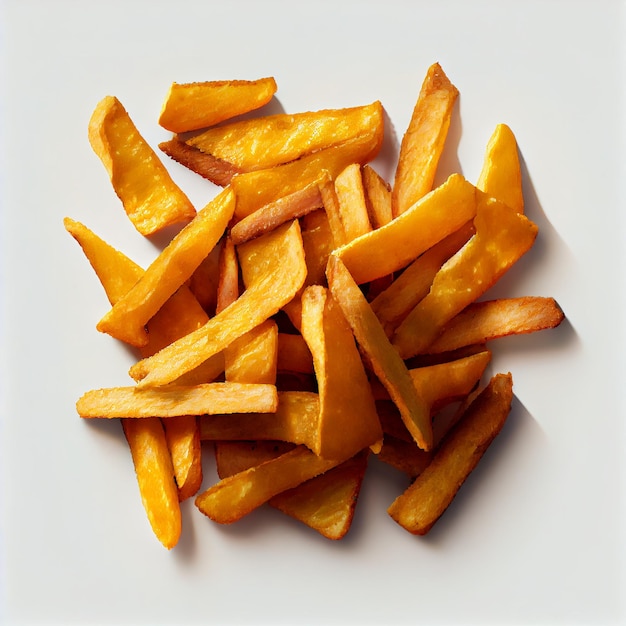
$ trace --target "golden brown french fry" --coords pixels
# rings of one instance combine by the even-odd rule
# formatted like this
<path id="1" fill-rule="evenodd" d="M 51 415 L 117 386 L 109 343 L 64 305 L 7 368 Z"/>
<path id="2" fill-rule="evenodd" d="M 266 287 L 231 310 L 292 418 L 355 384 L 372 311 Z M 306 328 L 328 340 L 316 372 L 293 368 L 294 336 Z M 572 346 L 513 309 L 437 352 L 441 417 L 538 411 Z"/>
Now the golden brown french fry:
<path id="1" fill-rule="evenodd" d="M 391 195 L 391 187 L 368 163 L 362 167 L 362 178 L 368 212 L 372 226 L 375 229 L 385 225 L 393 219 Z"/>
<path id="2" fill-rule="evenodd" d="M 126 295 L 116 302 L 110 311 L 97 323 L 97 329 L 134 346 L 144 346 L 148 341 L 145 325 L 177 289 L 186 282 L 220 239 L 234 211 L 234 194 L 228 187 L 206 205 L 189 224 L 178 233 L 152 263 L 143 275 Z"/>
<path id="3" fill-rule="evenodd" d="M 116 193 L 120 199 L 129 218 L 137 230 L 144 235 L 150 235 L 172 224 L 191 220 L 196 213 L 195 209 L 189 199 L 175 183 L 155 152 L 141 135 L 118 99 L 108 95 L 98 103 L 89 122 L 88 131 L 89 140 L 93 149 L 104 165 Z"/>
<path id="4" fill-rule="evenodd" d="M 178 489 L 178 497 L 181 502 L 196 494 L 201 486 L 203 475 L 201 457 L 201 448 L 200 433 L 196 416 L 180 416 L 163 420 L 163 425 L 166 437 L 167 446 L 171 455 L 175 478 Z M 130 420 L 139 424 L 147 420 Z M 122 422 L 127 423 L 125 418 Z"/>
<path id="5" fill-rule="evenodd" d="M 182 528 L 182 519 L 177 488 L 174 478 L 174 471 L 161 420 L 155 417 L 141 420 L 122 419 L 123 430 L 130 448 L 143 504 L 153 531 L 161 543 L 169 550 L 178 543 Z"/>
<path id="6" fill-rule="evenodd" d="M 336 177 L 334 182 L 340 216 L 346 243 L 372 230 L 366 203 L 360 164 L 352 163 L 342 170 Z"/>
<path id="7" fill-rule="evenodd" d="M 214 248 L 193 273 L 188 282 L 189 289 L 193 294 L 207 314 L 210 316 L 215 315 L 217 303 L 217 290 L 219 282 L 219 257 L 221 246 L 214 246 Z"/>
<path id="8" fill-rule="evenodd" d="M 220 352 L 236 339 L 278 312 L 300 289 L 306 277 L 306 265 L 298 221 L 285 225 L 269 234 L 240 246 L 240 259 L 247 254 L 256 260 L 254 277 L 246 284 L 247 290 L 234 302 L 208 321 L 204 326 L 180 339 L 151 357 L 140 361 L 131 368 L 130 374 L 143 387 L 163 385 L 175 380 L 213 355 Z"/>
<path id="9" fill-rule="evenodd" d="M 228 306 L 234 302 L 239 296 L 239 265 L 234 244 L 228 234 L 223 239 L 220 248 L 218 264 L 218 282 L 216 304 L 216 313 L 220 313 Z"/>
<path id="10" fill-rule="evenodd" d="M 316 455 L 304 446 L 299 446 L 276 458 L 223 479 L 196 497 L 195 502 L 200 511 L 213 520 L 222 524 L 230 524 L 248 514 L 278 494 L 294 487 L 337 466 L 342 461 L 324 459 Z"/>
<path id="11" fill-rule="evenodd" d="M 496 198 L 513 209 L 518 213 L 524 213 L 524 204 L 521 169 L 516 139 L 510 128 L 504 124 L 498 124 L 488 143 L 482 169 L 476 187 L 490 196 Z"/>
<path id="12" fill-rule="evenodd" d="M 342 458 L 351 457 L 363 449 L 375 444 L 382 439 L 382 432 L 368 378 L 351 330 L 341 309 L 329 294 L 327 289 L 321 286 L 309 286 L 302 295 L 302 334 L 312 354 L 319 391 L 319 420 L 316 439 L 312 448 L 315 453 L 326 458 Z"/>
<path id="13" fill-rule="evenodd" d="M 474 232 L 473 222 L 469 221 L 457 231 L 446 237 L 421 255 L 414 261 L 385 289 L 378 294 L 371 302 L 371 306 L 389 337 L 393 336 L 393 332 L 410 312 L 427 294 L 434 278 L 443 263 L 461 248 L 469 239 Z"/>
<path id="14" fill-rule="evenodd" d="M 373 370 L 398 408 L 406 426 L 420 448 L 428 450 L 432 445 L 432 427 L 428 405 L 417 393 L 407 369 L 395 348 L 391 345 L 382 327 L 358 286 L 339 257 L 333 254 L 330 258 L 327 273 L 330 291 L 340 306 L 351 328 L 358 343 L 369 359 Z"/>
<path id="15" fill-rule="evenodd" d="M 364 163 L 370 161 L 378 152 L 382 144 L 383 130 L 383 120 L 381 115 L 380 123 L 362 135 L 332 147 L 324 149 L 291 162 L 268 169 L 239 174 L 233 178 L 231 184 L 235 191 L 237 198 L 235 216 L 238 221 L 261 207 L 274 201 L 280 197 L 293 192 L 318 178 L 325 169 L 333 180 L 350 163 Z"/>
<path id="16" fill-rule="evenodd" d="M 326 285 L 325 271 L 329 255 L 335 249 L 334 238 L 328 217 L 325 210 L 319 210 L 307 214 L 300 220 L 307 267 L 307 275 L 305 286 L 316 284 Z"/>
<path id="17" fill-rule="evenodd" d="M 512 399 L 512 378 L 510 374 L 498 374 L 492 378 L 489 384 L 470 406 L 460 422 L 444 441 L 431 462 L 404 493 L 395 500 L 388 510 L 391 517 L 412 534 L 425 535 L 449 506 L 466 479 L 473 470 L 493 440 L 501 430 L 510 411 Z"/>
<path id="18" fill-rule="evenodd" d="M 334 181 L 330 180 L 320 186 L 320 190 L 325 212 L 327 216 L 333 240 L 334 248 L 338 248 L 347 242 L 346 234 L 342 223 L 339 202 L 335 188 Z"/>
<path id="19" fill-rule="evenodd" d="M 555 300 L 550 297 L 526 297 L 499 299 L 472 303 L 450 321 L 443 332 L 429 347 L 428 352 L 433 354 L 451 351 L 466 346 L 482 343 L 513 334 L 525 334 L 556 327 L 564 320 L 564 313 Z"/>
<path id="20" fill-rule="evenodd" d="M 274 320 L 268 319 L 231 343 L 225 350 L 225 376 L 227 381 L 257 383 L 276 384 L 278 342 L 278 327 Z"/>
<path id="21" fill-rule="evenodd" d="M 404 267 L 428 249 L 461 227 L 475 216 L 477 203 L 476 196 L 479 192 L 459 174 L 452 174 L 447 181 L 425 196 L 402 214 L 386 225 L 359 237 L 339 248 L 336 252 L 359 285 L 392 273 Z"/>
<path id="22" fill-rule="evenodd" d="M 429 69 L 423 83 L 408 127 L 402 139 L 398 163 L 393 188 L 392 201 L 393 213 L 396 217 L 405 211 L 424 195 L 431 191 L 437 167 L 447 136 L 454 104 L 458 96 L 458 90 L 450 81 L 438 63 L 434 63 Z"/>
<path id="23" fill-rule="evenodd" d="M 238 121 L 211 128 L 186 140 L 187 144 L 224 162 L 233 165 L 242 172 L 269 168 L 296 160 L 308 154 L 337 145 L 369 131 L 372 126 L 377 126 L 383 114 L 382 104 L 377 101 L 363 106 L 339 109 L 331 109 L 293 114 L 283 113 Z"/>
<path id="24" fill-rule="evenodd" d="M 172 83 L 163 103 L 159 118 L 159 124 L 165 129 L 178 133 L 204 128 L 259 108 L 270 101 L 277 89 L 276 80 L 272 77 L 266 77 L 255 80 L 210 81 L 190 83 Z"/>
<path id="25" fill-rule="evenodd" d="M 248 215 L 231 227 L 230 236 L 236 246 L 273 230 L 284 223 L 303 216 L 317 209 L 323 208 L 319 185 L 329 178 L 325 171 L 320 178 L 291 193 L 281 197 Z"/>
<path id="26" fill-rule="evenodd" d="M 491 286 L 524 254 L 533 246 L 537 233 L 537 226 L 525 217 L 502 203 L 479 192 L 480 196 L 475 223 L 476 233 L 461 250 L 445 263 L 436 275 L 429 293 L 411 312 L 398 327 L 392 341 L 404 359 L 425 351 L 452 318 L 480 296 Z"/>
<path id="27" fill-rule="evenodd" d="M 106 388 L 87 391 L 77 402 L 77 413 L 84 418 L 144 418 L 153 416 L 168 418 L 177 416 L 249 412 L 256 413 L 276 412 L 278 402 L 276 386 L 266 384 L 249 384 L 229 382 L 218 382 L 189 386 L 172 385 L 160 388 L 139 389 L 135 386 Z"/>

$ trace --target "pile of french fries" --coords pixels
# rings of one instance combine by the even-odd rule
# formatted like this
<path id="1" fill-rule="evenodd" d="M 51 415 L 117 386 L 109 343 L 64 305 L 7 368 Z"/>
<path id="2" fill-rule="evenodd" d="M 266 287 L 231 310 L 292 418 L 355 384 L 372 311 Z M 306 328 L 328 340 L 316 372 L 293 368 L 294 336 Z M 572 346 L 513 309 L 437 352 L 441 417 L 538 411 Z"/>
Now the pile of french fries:
<path id="1" fill-rule="evenodd" d="M 89 141 L 106 169 L 127 216 L 145 237 L 178 223 L 179 230 L 145 270 L 80 223 L 66 217 L 65 228 L 77 240 L 101 282 L 112 307 L 97 323 L 98 330 L 137 349 L 139 358 L 130 369 L 132 385 L 88 391 L 76 403 L 81 418 L 119 418 L 131 452 L 142 500 L 154 533 L 168 550 L 178 543 L 182 526 L 180 502 L 194 496 L 197 509 L 218 523 L 229 524 L 267 503 L 329 538 L 340 539 L 349 531 L 367 465 L 373 456 L 407 474 L 410 484 L 404 493 L 390 495 L 389 516 L 412 534 L 425 534 L 440 517 L 502 427 L 510 411 L 513 394 L 511 373 L 498 373 L 482 381 L 491 359 L 490 342 L 500 337 L 554 328 L 564 315 L 552 297 L 487 298 L 486 291 L 533 246 L 538 227 L 525 216 L 520 165 L 515 137 L 507 126 L 498 124 L 487 146 L 483 168 L 475 185 L 456 172 L 433 188 L 458 91 L 437 63 L 428 69 L 401 145 L 392 186 L 369 165 L 381 148 L 385 126 L 382 103 L 294 114 L 262 115 L 259 110 L 277 91 L 275 79 L 172 84 L 158 122 L 175 135 L 159 147 L 165 154 L 222 188 L 201 210 L 195 208 L 114 96 L 99 102 L 89 123 Z M 202 452 L 214 451 L 219 482 L 203 488 Z"/>

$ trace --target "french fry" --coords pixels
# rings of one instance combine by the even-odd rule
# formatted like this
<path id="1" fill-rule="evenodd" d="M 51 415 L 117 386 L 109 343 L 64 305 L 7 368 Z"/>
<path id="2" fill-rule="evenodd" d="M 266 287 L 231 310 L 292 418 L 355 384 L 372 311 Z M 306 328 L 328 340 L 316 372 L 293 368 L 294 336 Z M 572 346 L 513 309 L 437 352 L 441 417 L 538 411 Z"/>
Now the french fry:
<path id="1" fill-rule="evenodd" d="M 346 243 L 372 230 L 367 207 L 361 172 L 360 164 L 352 163 L 345 168 L 336 176 L 334 184 L 338 203 L 339 213 L 343 228 Z"/>
<path id="2" fill-rule="evenodd" d="M 155 417 L 142 420 L 122 419 L 123 430 L 131 452 L 143 504 L 153 531 L 159 540 L 167 549 L 171 549 L 178 543 L 182 529 L 182 518 L 179 502 L 179 496 L 174 478 L 174 471 L 161 420 Z"/>
<path id="3" fill-rule="evenodd" d="M 180 416 L 163 420 L 163 424 L 167 445 L 171 456 L 175 479 L 178 487 L 178 497 L 181 502 L 195 495 L 200 488 L 203 478 L 201 455 L 201 442 L 197 416 L 192 415 L 188 416 Z M 144 422 L 145 420 L 131 420 L 135 422 Z M 121 421 L 125 423 L 125 419 Z"/>
<path id="4" fill-rule="evenodd" d="M 175 236 L 167 246 L 157 257 L 129 292 L 116 303 L 97 325 L 98 330 L 135 346 L 144 346 L 148 341 L 145 325 L 177 289 L 188 279 L 220 239 L 233 213 L 234 207 L 234 195 L 228 187 L 205 206 L 189 224 Z"/>
<path id="5" fill-rule="evenodd" d="M 261 413 L 276 412 L 278 400 L 276 386 L 266 384 L 249 384 L 229 382 L 217 382 L 188 386 L 172 385 L 160 388 L 139 389 L 135 386 L 106 388 L 87 391 L 77 402 L 77 413 L 84 418 L 144 418 L 153 416 L 167 418 L 178 416 L 248 412 Z"/>
<path id="6" fill-rule="evenodd" d="M 447 324 L 442 334 L 428 347 L 428 352 L 433 354 L 451 351 L 467 346 L 490 341 L 498 338 L 515 334 L 525 334 L 556 327 L 564 320 L 564 313 L 555 300 L 550 297 L 525 297 L 499 299 L 472 303 Z"/>
<path id="7" fill-rule="evenodd" d="M 429 293 L 411 312 L 397 328 L 392 341 L 404 359 L 425 351 L 452 318 L 480 296 L 491 286 L 524 254 L 532 247 L 537 234 L 537 226 L 525 217 L 497 200 L 480 195 L 475 223 L 476 232 L 464 247 L 443 265 L 435 277 Z"/>
<path id="8" fill-rule="evenodd" d="M 432 446 L 432 427 L 429 410 L 425 401 L 417 394 L 407 369 L 395 348 L 391 345 L 382 327 L 358 286 L 339 257 L 334 255 L 330 256 L 327 274 L 330 291 L 340 306 L 361 348 L 366 354 L 376 375 L 387 390 L 400 412 L 406 426 L 420 448 L 427 450 Z"/>
<path id="9" fill-rule="evenodd" d="M 369 165 L 367 164 L 362 167 L 362 180 L 365 196 L 367 208 L 371 224 L 374 229 L 382 227 L 393 219 L 391 199 L 391 186 Z"/>
<path id="10" fill-rule="evenodd" d="M 277 90 L 276 80 L 272 77 L 266 77 L 255 80 L 243 80 L 211 81 L 179 84 L 173 82 L 166 96 L 158 120 L 161 127 L 176 133 L 181 133 L 207 127 L 259 108 L 270 101 Z"/>
<path id="11" fill-rule="evenodd" d="M 400 215 L 431 190 L 437 167 L 447 136 L 454 104 L 458 96 L 458 90 L 449 80 L 437 62 L 429 68 L 423 83 L 408 127 L 402 139 L 392 195 L 392 204 L 394 217 Z"/>
<path id="12" fill-rule="evenodd" d="M 502 428 L 510 411 L 512 399 L 512 379 L 510 374 L 498 374 L 492 378 L 489 384 L 470 406 L 460 422 L 444 441 L 431 462 L 422 472 L 407 490 L 392 503 L 388 510 L 389 515 L 399 524 L 411 533 L 421 535 L 426 534 L 451 503 L 460 488 Z"/>
<path id="13" fill-rule="evenodd" d="M 498 199 L 518 213 L 524 213 L 524 204 L 521 169 L 516 139 L 510 128 L 504 124 L 498 124 L 488 143 L 482 169 L 476 187 L 488 195 Z"/>
<path id="14" fill-rule="evenodd" d="M 286 371 L 307 374 L 311 374 L 314 372 L 312 355 L 303 337 L 300 335 L 284 333 L 278 333 L 278 340 L 277 369 L 280 371 Z"/>
<path id="15" fill-rule="evenodd" d="M 382 433 L 368 379 L 350 327 L 347 322 L 341 309 L 330 296 L 327 289 L 321 286 L 309 286 L 302 295 L 302 334 L 312 354 L 319 391 L 319 421 L 316 440 L 312 450 L 324 458 L 343 458 L 350 457 L 367 447 L 375 444 L 382 439 Z"/>
<path id="16" fill-rule="evenodd" d="M 336 252 L 348 269 L 357 283 L 362 284 L 392 273 L 404 267 L 428 249 L 461 227 L 475 216 L 477 204 L 477 189 L 458 174 L 452 174 L 445 183 L 425 196 L 402 214 L 386 225 L 361 236 L 339 248 Z"/>
<path id="17" fill-rule="evenodd" d="M 342 143 L 369 131 L 371 127 L 379 125 L 383 112 L 382 104 L 377 101 L 367 105 L 340 109 L 331 109 L 293 114 L 284 113 L 253 118 L 211 128 L 186 140 L 186 144 L 235 167 L 241 172 L 246 172 L 269 168 L 296 160 L 304 156 Z"/>
<path id="18" fill-rule="evenodd" d="M 131 377 L 139 381 L 139 386 L 146 387 L 163 385 L 175 380 L 210 357 L 220 352 L 236 339 L 278 312 L 300 289 L 306 277 L 306 266 L 298 221 L 290 225 L 284 225 L 274 232 L 240 246 L 240 252 L 246 252 L 258 262 L 254 279 L 248 283 L 246 291 L 234 302 L 208 321 L 204 326 L 173 343 L 156 354 L 135 364 L 130 371 Z"/>
<path id="19" fill-rule="evenodd" d="M 225 440 L 219 442 L 219 446 L 215 446 L 215 456 L 217 475 L 221 479 L 228 477 L 277 457 L 295 448 L 295 444 L 283 441 L 261 440 L 255 441 Z"/>
<path id="20" fill-rule="evenodd" d="M 321 285 L 326 285 L 325 271 L 328 259 L 335 247 L 334 238 L 328 217 L 325 210 L 318 210 L 307 214 L 300 219 L 302 231 L 303 244 L 307 266 L 307 277 L 305 281 L 305 286 L 316 284 Z"/>
<path id="21" fill-rule="evenodd" d="M 304 446 L 299 446 L 280 456 L 223 479 L 196 497 L 195 502 L 199 510 L 212 520 L 221 524 L 230 524 L 242 518 L 278 494 L 295 487 L 337 466 L 341 461 L 324 459 L 316 455 Z"/>
<path id="22" fill-rule="evenodd" d="M 278 327 L 274 320 L 268 319 L 231 343 L 225 350 L 225 376 L 227 381 L 274 384 L 276 383 L 278 343 Z"/>
<path id="23" fill-rule="evenodd" d="M 191 220 L 197 213 L 189 199 L 173 180 L 167 170 L 154 151 L 140 134 L 127 112 L 117 98 L 108 95 L 98 103 L 90 119 L 88 129 L 89 140 L 93 149 L 104 165 L 116 193 L 120 199 L 129 218 L 137 230 L 144 235 L 150 235 L 170 225 Z"/>

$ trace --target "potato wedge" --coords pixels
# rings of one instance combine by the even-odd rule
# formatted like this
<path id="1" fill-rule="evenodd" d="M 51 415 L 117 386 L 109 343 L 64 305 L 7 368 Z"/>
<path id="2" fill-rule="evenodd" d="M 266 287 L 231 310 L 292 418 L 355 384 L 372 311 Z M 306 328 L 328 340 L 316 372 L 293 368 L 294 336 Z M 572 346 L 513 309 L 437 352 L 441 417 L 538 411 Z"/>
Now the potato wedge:
<path id="1" fill-rule="evenodd" d="M 170 345 L 151 357 L 141 360 L 131 368 L 130 374 L 143 387 L 157 386 L 172 382 L 210 357 L 220 352 L 235 340 L 279 311 L 299 291 L 306 277 L 306 265 L 299 225 L 295 220 L 292 225 L 285 225 L 269 234 L 240 246 L 240 252 L 247 253 L 256 260 L 254 279 L 248 282 L 246 291 L 234 302 L 208 321 L 205 325 Z"/>
<path id="2" fill-rule="evenodd" d="M 425 535 L 450 505 L 463 483 L 474 469 L 493 440 L 501 430 L 511 409 L 512 394 L 512 378 L 510 374 L 498 374 L 492 378 L 489 384 L 470 406 L 460 422 L 444 441 L 431 462 L 404 493 L 395 500 L 388 510 L 389 515 L 404 528 L 414 534 Z"/>
<path id="3" fill-rule="evenodd" d="M 266 77 L 255 80 L 234 80 L 187 83 L 172 83 L 163 103 L 158 122 L 165 129 L 178 133 L 201 129 L 254 110 L 269 102 L 277 90 L 277 85 L 274 77 Z"/>
<path id="4" fill-rule="evenodd" d="M 475 223 L 476 232 L 466 245 L 443 265 L 435 277 L 429 293 L 411 312 L 398 327 L 392 341 L 404 359 L 425 351 L 452 318 L 480 296 L 532 247 L 538 231 L 537 226 L 525 217 L 502 203 L 479 192 L 480 196 Z"/>
<path id="5" fill-rule="evenodd" d="M 268 319 L 231 343 L 225 350 L 225 377 L 227 381 L 250 383 L 256 383 L 275 384 L 277 371 L 278 337 L 278 327 L 274 320 Z"/>
<path id="6" fill-rule="evenodd" d="M 426 194 L 431 191 L 437 167 L 447 136 L 453 108 L 459 93 L 456 87 L 451 83 L 439 64 L 435 63 L 430 67 L 424 80 L 408 127 L 402 139 L 392 195 L 392 204 L 394 217 L 400 215 Z"/>
<path id="7" fill-rule="evenodd" d="M 348 269 L 357 283 L 362 284 L 392 273 L 406 266 L 424 252 L 447 236 L 456 231 L 475 216 L 477 204 L 476 194 L 480 192 L 459 174 L 453 174 L 440 186 L 425 196 L 402 214 L 386 225 L 359 237 L 339 248 L 336 252 Z"/>
<path id="8" fill-rule="evenodd" d="M 88 131 L 89 140 L 94 151 L 101 160 L 107 171 L 114 189 L 120 199 L 129 218 L 137 230 L 144 235 L 150 235 L 170 225 L 191 220 L 197 212 L 186 194 L 175 184 L 167 170 L 154 151 L 141 135 L 118 99 L 108 95 L 98 103 L 89 122 Z"/>
<path id="9" fill-rule="evenodd" d="M 185 283 L 220 239 L 234 211 L 234 195 L 228 187 L 206 205 L 188 225 L 176 235 L 150 266 L 129 292 L 116 303 L 97 325 L 98 330 L 135 346 L 145 346 L 148 341 L 145 325 L 155 314 L 173 293 Z"/>
<path id="10" fill-rule="evenodd" d="M 365 196 L 367 208 L 371 224 L 374 229 L 379 228 L 390 222 L 393 218 L 391 199 L 391 186 L 369 165 L 367 164 L 362 167 L 362 180 Z"/>
<path id="11" fill-rule="evenodd" d="M 358 343 L 369 359 L 373 370 L 400 411 L 403 421 L 420 448 L 427 450 L 432 446 L 432 427 L 428 405 L 417 393 L 404 363 L 396 350 L 389 341 L 382 327 L 358 286 L 339 257 L 333 254 L 330 258 L 327 272 L 329 287 L 334 299 L 338 302 L 351 328 Z"/>
<path id="12" fill-rule="evenodd" d="M 336 177 L 334 182 L 336 195 L 338 201 L 339 213 L 343 228 L 346 243 L 372 230 L 367 207 L 361 172 L 361 166 L 357 163 L 352 163 L 342 170 Z"/>

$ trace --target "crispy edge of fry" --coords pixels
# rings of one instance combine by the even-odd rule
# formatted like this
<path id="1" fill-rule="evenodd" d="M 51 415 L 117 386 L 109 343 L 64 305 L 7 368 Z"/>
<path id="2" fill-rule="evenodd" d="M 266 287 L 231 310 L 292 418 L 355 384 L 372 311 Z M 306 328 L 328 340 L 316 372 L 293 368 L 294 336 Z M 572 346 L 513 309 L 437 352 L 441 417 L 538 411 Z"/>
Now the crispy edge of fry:
<path id="1" fill-rule="evenodd" d="M 512 378 L 510 374 L 496 374 L 487 386 L 469 407 L 464 416 L 444 440 L 431 462 L 404 493 L 397 498 L 388 509 L 388 513 L 395 521 L 412 534 L 425 535 L 446 510 L 469 475 L 474 469 L 493 440 L 501 430 L 510 412 L 513 394 L 512 389 Z"/>

